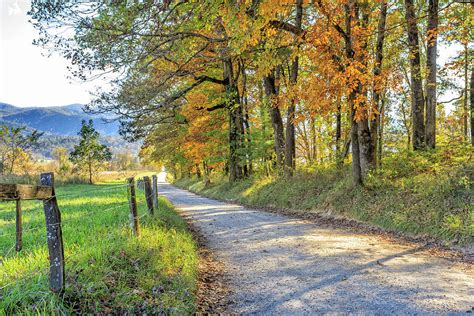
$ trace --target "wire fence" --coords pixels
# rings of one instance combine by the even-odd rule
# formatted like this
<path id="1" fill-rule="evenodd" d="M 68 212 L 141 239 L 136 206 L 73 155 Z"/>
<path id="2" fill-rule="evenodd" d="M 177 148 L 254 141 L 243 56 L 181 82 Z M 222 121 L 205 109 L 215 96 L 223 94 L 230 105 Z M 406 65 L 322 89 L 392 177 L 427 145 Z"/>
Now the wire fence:
<path id="1" fill-rule="evenodd" d="M 104 197 L 99 194 L 104 191 L 109 191 L 130 186 L 128 184 L 111 187 L 101 188 L 93 190 L 81 191 L 80 193 L 68 194 L 56 194 L 48 198 L 41 201 L 30 201 L 34 203 L 39 203 L 35 206 L 31 206 L 23 211 L 30 212 L 36 210 L 41 210 L 43 206 L 44 202 L 50 201 L 54 198 L 61 200 L 66 199 L 64 198 L 70 199 L 73 197 L 81 197 L 85 198 L 96 197 Z M 38 230 L 45 229 L 45 225 L 38 223 L 39 226 L 32 225 L 36 227 L 27 227 L 23 228 L 23 232 L 33 231 Z M 115 206 L 100 210 L 102 212 L 106 212 L 112 210 L 129 203 L 128 199 L 127 201 L 122 202 L 118 203 L 111 203 L 118 206 Z M 8 233 L 4 233 L 0 231 L 0 237 L 8 236 L 12 236 L 16 235 L 16 232 Z M 63 225 L 69 221 L 67 220 L 62 220 L 61 224 Z M 15 199 L 3 199 L 9 201 L 18 201 Z M 95 194 L 89 195 L 86 194 L 93 192 Z M 89 211 L 90 214 L 96 211 Z M 142 200 L 139 202 L 143 202 L 146 200 Z M 50 223 L 49 226 L 53 226 Z"/>
<path id="2" fill-rule="evenodd" d="M 110 186 L 66 194 L 55 194 L 45 199 L 41 200 L 41 205 L 34 205 L 24 210 L 29 212 L 36 209 L 41 209 L 42 205 L 46 208 L 47 201 L 69 201 L 77 197 L 87 198 L 89 200 L 93 197 L 103 197 L 103 192 L 124 193 L 127 199 L 123 201 L 112 203 L 107 207 L 103 209 L 93 209 L 86 211 L 81 211 L 79 217 L 67 217 L 74 213 L 63 212 L 65 218 L 58 223 L 36 224 L 27 225 L 22 231 L 28 233 L 44 230 L 49 240 L 49 229 L 59 227 L 67 234 L 70 227 L 75 229 L 82 227 L 91 228 L 91 225 L 85 226 L 87 224 L 92 222 L 94 216 L 98 211 L 102 214 L 111 212 L 114 217 L 120 211 L 124 211 L 124 215 L 129 208 L 129 216 L 123 216 L 130 219 L 125 220 L 120 223 L 115 220 L 114 224 L 123 228 L 129 225 L 136 225 L 146 216 L 153 214 L 149 207 L 147 200 L 151 197 L 145 195 L 144 197 L 137 199 L 136 194 L 132 197 L 130 193 L 130 186 L 135 186 L 135 182 L 132 181 L 126 184 Z M 16 278 L 10 275 L 4 273 L 4 278 L 13 277 L 12 281 L 0 286 L 0 296 L 3 291 L 13 285 L 19 285 L 36 276 L 42 276 L 47 272 L 57 267 L 57 263 L 54 263 L 49 266 L 42 269 L 32 271 Z M 16 244 L 9 248 L 0 261 L 0 267 L 8 260 Z M 132 216 L 132 198 L 137 212 L 137 208 L 144 206 L 143 214 Z M 17 235 L 17 231 L 13 232 L 0 232 L 0 239 L 10 237 Z M 70 254 L 67 258 L 63 258 L 62 263 L 71 263 L 71 259 L 75 256 Z M 4 201 L 16 201 L 16 199 L 1 199 Z M 137 236 L 137 230 L 132 226 L 132 230 Z M 81 255 L 80 251 L 75 251 L 75 255 Z M 71 267 L 66 265 L 68 269 L 73 269 L 78 265 Z M 92 202 L 83 202 L 86 205 Z M 68 210 L 67 205 L 64 210 Z M 117 191 L 120 189 L 125 191 Z M 145 209 L 148 208 L 148 213 Z"/>

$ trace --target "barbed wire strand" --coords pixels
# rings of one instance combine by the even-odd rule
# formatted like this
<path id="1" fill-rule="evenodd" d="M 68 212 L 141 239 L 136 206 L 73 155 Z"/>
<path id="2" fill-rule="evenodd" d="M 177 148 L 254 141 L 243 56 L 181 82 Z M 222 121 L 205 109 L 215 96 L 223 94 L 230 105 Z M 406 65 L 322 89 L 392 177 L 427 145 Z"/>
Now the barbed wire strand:
<path id="1" fill-rule="evenodd" d="M 31 274 L 24 276 L 20 278 L 16 278 L 15 280 L 0 287 L 0 291 L 12 285 L 17 284 L 31 278 L 41 274 L 49 270 L 54 265 L 50 265 L 50 266 L 44 268 L 33 272 Z M 64 261 L 65 263 L 70 261 L 74 256 L 70 255 L 66 257 L 65 256 Z M 145 213 L 138 217 L 138 219 L 142 219 L 144 217 L 148 215 L 149 214 L 145 212 Z M 122 224 L 122 228 L 129 225 L 127 222 Z M 79 265 L 76 265 L 69 269 L 73 270 Z M 139 201 L 141 202 L 137 202 L 137 207 L 139 203 L 143 203 L 145 201 Z M 52 225 L 58 225 L 59 223 L 57 224 L 49 224 Z M 14 246 L 10 249 L 10 251 L 12 250 Z M 75 254 L 79 253 L 80 252 L 75 252 Z"/>
<path id="2" fill-rule="evenodd" d="M 81 216 L 80 218 L 68 219 L 62 220 L 60 224 L 62 224 L 60 225 L 68 224 L 73 221 L 77 221 L 78 219 L 82 219 L 86 217 L 87 216 L 92 216 L 92 213 L 97 213 L 94 211 L 88 211 L 90 212 L 86 212 L 85 216 Z M 41 225 L 41 226 L 22 229 L 23 232 L 33 231 L 37 230 L 42 229 L 49 226 L 55 226 L 59 225 L 59 223 L 55 223 L 57 224 L 51 224 Z M 105 212 L 118 209 L 123 206 L 129 203 L 128 201 L 124 201 L 126 202 L 115 203 L 116 205 L 112 207 L 105 209 L 99 211 L 101 212 Z M 8 236 L 12 236 L 16 235 L 16 232 L 12 233 L 0 234 L 0 237 Z"/>
<path id="3" fill-rule="evenodd" d="M 51 224 L 41 225 L 41 226 L 22 229 L 22 232 L 34 231 L 37 230 L 42 229 L 49 226 L 55 226 L 59 225 L 59 223 L 55 224 Z M 129 201 L 123 201 L 125 202 L 116 203 L 116 205 L 112 207 L 105 209 L 99 211 L 101 212 L 105 212 L 118 209 L 122 206 L 129 204 Z M 70 219 L 62 220 L 60 224 L 63 225 L 64 224 L 68 224 L 74 220 L 76 220 L 80 218 L 76 218 L 74 219 Z M 0 237 L 11 236 L 17 235 L 16 234 L 16 232 L 11 232 L 13 233 L 0 234 Z M 137 201 L 137 206 L 142 204 L 147 201 L 145 200 L 141 200 Z M 92 213 L 97 213 L 94 211 L 90 211 L 85 214 L 82 215 L 91 216 L 92 216 Z M 80 217 L 85 219 L 85 216 Z"/>

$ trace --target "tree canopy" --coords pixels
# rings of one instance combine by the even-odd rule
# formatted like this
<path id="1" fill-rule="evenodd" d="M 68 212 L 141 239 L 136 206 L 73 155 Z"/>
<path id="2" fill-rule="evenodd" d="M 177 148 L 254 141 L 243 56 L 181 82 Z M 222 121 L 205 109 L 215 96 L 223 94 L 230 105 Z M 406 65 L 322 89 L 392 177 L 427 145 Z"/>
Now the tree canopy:
<path id="1" fill-rule="evenodd" d="M 92 119 L 87 122 L 83 119 L 81 129 L 78 133 L 80 140 L 79 144 L 75 145 L 73 150 L 70 154 L 70 160 L 79 167 L 80 170 L 87 173 L 89 178 L 89 183 L 93 184 L 93 176 L 102 166 L 104 162 L 111 160 L 112 156 L 110 149 L 105 145 L 101 144 L 99 141 L 99 133 L 94 129 Z"/>
<path id="2" fill-rule="evenodd" d="M 87 3 L 33 0 L 30 15 L 40 34 L 37 44 L 59 51 L 74 64 L 72 71 L 78 78 L 87 79 L 107 73 L 115 73 L 112 89 L 97 92 L 97 98 L 87 106 L 89 111 L 117 113 L 122 118 L 121 134 L 130 139 L 143 139 L 142 157 L 162 162 L 182 173 L 194 172 L 206 175 L 215 170 L 223 172 L 233 181 L 246 177 L 257 170 L 291 176 L 297 167 L 319 164 L 342 164 L 351 159 L 354 183 L 361 184 L 369 171 L 380 167 L 385 151 L 399 151 L 406 147 L 421 151 L 456 140 L 466 142 L 474 105 L 468 107 L 469 75 L 472 71 L 473 11 L 470 4 L 431 0 L 427 3 L 410 0 L 326 0 L 156 1 Z M 447 48 L 460 47 L 459 54 L 438 70 L 437 57 L 440 44 Z M 440 97 L 448 90 L 462 94 L 458 105 L 448 108 Z"/>

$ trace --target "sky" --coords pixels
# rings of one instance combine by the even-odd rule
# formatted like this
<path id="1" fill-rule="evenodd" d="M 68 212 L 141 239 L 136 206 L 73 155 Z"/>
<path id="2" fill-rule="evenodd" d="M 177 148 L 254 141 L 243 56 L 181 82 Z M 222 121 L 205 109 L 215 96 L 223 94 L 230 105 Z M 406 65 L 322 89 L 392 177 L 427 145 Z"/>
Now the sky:
<path id="1" fill-rule="evenodd" d="M 82 83 L 68 78 L 69 73 L 67 69 L 68 61 L 56 54 L 48 57 L 42 55 L 49 53 L 44 49 L 32 45 L 33 39 L 37 38 L 37 32 L 28 21 L 27 13 L 30 7 L 30 0 L 0 0 L 0 102 L 8 103 L 17 106 L 58 106 L 76 103 L 84 104 L 92 100 L 89 91 L 94 91 L 95 85 L 102 85 L 106 84 L 99 79 L 98 81 Z"/>

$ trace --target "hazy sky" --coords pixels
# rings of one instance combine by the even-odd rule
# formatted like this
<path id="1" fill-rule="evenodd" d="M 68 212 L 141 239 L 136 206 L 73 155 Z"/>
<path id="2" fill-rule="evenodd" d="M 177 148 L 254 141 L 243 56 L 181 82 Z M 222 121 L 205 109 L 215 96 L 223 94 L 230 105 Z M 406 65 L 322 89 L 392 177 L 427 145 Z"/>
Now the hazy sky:
<path id="1" fill-rule="evenodd" d="M 0 101 L 18 106 L 56 106 L 74 103 L 87 103 L 90 99 L 89 91 L 93 91 L 95 86 L 104 82 L 81 83 L 67 79 L 68 73 L 66 67 L 69 62 L 56 54 L 50 57 L 42 56 L 47 51 L 31 44 L 33 39 L 37 37 L 37 32 L 28 21 L 27 12 L 30 6 L 30 0 L 0 0 Z"/>

